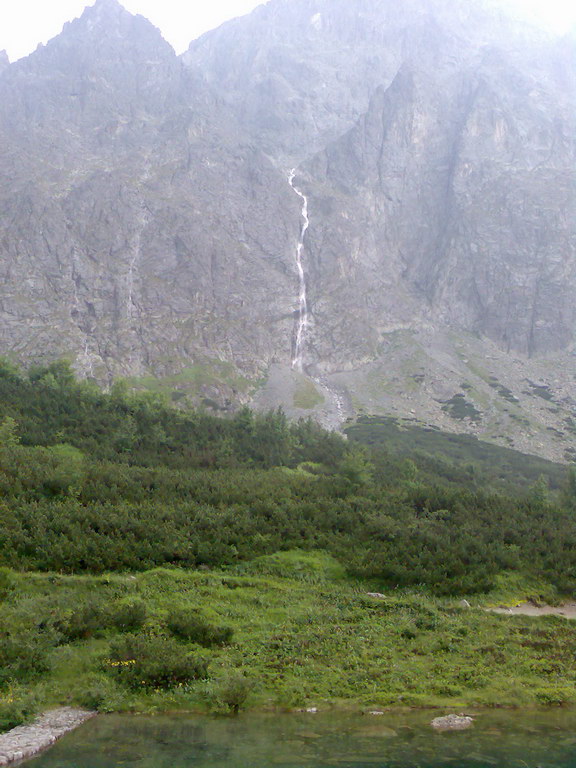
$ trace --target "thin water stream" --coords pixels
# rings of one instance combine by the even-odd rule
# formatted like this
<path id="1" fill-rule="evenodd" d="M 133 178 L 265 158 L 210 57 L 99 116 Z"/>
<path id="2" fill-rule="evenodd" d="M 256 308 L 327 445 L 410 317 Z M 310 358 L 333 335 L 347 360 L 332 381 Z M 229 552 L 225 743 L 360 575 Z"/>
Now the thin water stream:
<path id="1" fill-rule="evenodd" d="M 303 261 L 304 242 L 305 236 L 310 224 L 308 212 L 308 200 L 306 196 L 294 183 L 296 169 L 291 170 L 288 181 L 291 187 L 303 202 L 301 211 L 302 221 L 296 252 L 296 263 L 299 280 L 298 314 L 292 361 L 292 367 L 301 372 L 303 371 L 303 356 L 307 330 L 309 325 L 306 276 Z"/>
<path id="2" fill-rule="evenodd" d="M 576 764 L 576 712 L 488 712 L 479 715 L 473 728 L 462 732 L 436 732 L 428 725 L 434 713 L 392 714 L 377 716 L 338 713 L 290 715 L 252 714 L 236 718 L 187 716 L 103 716 L 91 721 L 66 737 L 48 752 L 28 763 L 29 768 L 223 768 L 434 768 L 574 768 Z"/>
<path id="3" fill-rule="evenodd" d="M 309 205 L 308 197 L 294 182 L 296 174 L 296 169 L 292 169 L 288 178 L 289 185 L 301 201 L 301 223 L 295 255 L 296 266 L 299 280 L 298 297 L 298 312 L 293 344 L 291 365 L 294 370 L 310 375 L 309 370 L 305 371 L 304 364 L 307 338 L 310 327 L 310 314 L 308 300 L 308 286 L 304 261 L 305 237 L 310 226 Z M 346 417 L 344 401 L 340 392 L 330 385 L 325 377 L 310 376 L 325 397 L 328 405 L 326 417 L 320 420 L 323 426 L 329 429 L 339 429 Z"/>

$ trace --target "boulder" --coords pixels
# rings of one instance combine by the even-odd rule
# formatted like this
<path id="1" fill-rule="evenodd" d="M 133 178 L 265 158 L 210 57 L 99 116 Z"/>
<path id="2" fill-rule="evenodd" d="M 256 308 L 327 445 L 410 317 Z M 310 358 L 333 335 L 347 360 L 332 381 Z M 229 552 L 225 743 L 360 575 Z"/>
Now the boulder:
<path id="1" fill-rule="evenodd" d="M 436 718 L 431 723 L 432 727 L 438 730 L 463 730 L 472 726 L 474 721 L 472 717 L 461 714 L 452 714 Z"/>

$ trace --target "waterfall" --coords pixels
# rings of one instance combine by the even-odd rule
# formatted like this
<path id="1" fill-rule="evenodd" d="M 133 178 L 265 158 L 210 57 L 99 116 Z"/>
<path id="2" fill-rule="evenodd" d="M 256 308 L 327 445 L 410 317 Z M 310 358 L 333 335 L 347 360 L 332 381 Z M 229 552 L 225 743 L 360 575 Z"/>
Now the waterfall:
<path id="1" fill-rule="evenodd" d="M 293 184 L 297 169 L 292 169 L 288 180 L 291 187 L 302 201 L 302 222 L 299 239 L 296 251 L 296 263 L 299 280 L 299 296 L 298 315 L 292 361 L 292 367 L 299 371 L 303 371 L 303 356 L 307 331 L 309 324 L 308 316 L 307 289 L 306 278 L 302 259 L 304 247 L 304 238 L 309 227 L 308 200 L 305 194 Z"/>
<path id="2" fill-rule="evenodd" d="M 304 356 L 307 333 L 310 326 L 307 296 L 307 284 L 303 261 L 304 243 L 305 237 L 310 224 L 307 196 L 294 184 L 296 169 L 292 169 L 289 175 L 288 180 L 292 189 L 302 201 L 301 215 L 302 221 L 295 257 L 299 280 L 298 313 L 293 347 L 292 368 L 302 373 L 304 372 Z M 309 371 L 308 376 L 320 389 L 324 394 L 326 403 L 323 415 L 321 412 L 319 420 L 327 429 L 339 429 L 346 418 L 347 408 L 343 396 L 340 391 L 329 383 L 325 376 L 315 376 Z"/>

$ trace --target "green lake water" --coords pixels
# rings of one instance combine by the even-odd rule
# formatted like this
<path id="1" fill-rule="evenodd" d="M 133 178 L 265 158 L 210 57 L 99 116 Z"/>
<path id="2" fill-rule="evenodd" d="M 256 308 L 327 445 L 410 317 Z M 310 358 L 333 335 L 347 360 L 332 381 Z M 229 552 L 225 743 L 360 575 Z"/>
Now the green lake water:
<path id="1" fill-rule="evenodd" d="M 245 715 L 235 718 L 215 718 L 191 716 L 101 716 L 65 737 L 52 749 L 26 764 L 31 768 L 229 768 L 510 768 L 576 768 L 576 712 L 554 712 L 509 713 L 493 712 L 479 714 L 473 728 L 467 731 L 436 733 L 428 722 L 439 713 L 389 714 L 378 716 L 349 714 Z"/>

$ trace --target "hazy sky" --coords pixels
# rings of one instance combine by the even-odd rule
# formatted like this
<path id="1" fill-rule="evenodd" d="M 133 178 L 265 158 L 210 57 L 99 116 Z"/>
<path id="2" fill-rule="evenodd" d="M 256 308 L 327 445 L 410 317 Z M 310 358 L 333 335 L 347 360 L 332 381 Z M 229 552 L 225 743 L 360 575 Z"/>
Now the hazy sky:
<path id="1" fill-rule="evenodd" d="M 175 48 L 178 53 L 186 49 L 191 40 L 228 19 L 249 12 L 264 0 L 178 0 L 124 0 L 123 5 L 133 13 L 141 13 L 161 29 L 164 36 Z M 92 4 L 92 0 L 0 0 L 0 50 L 5 47 L 12 61 L 33 51 L 39 42 L 45 42 L 59 33 L 64 23 L 80 15 L 84 7 Z M 502 0 L 503 4 L 511 3 L 537 13 L 542 20 L 559 31 L 563 31 L 576 22 L 576 0 Z"/>

